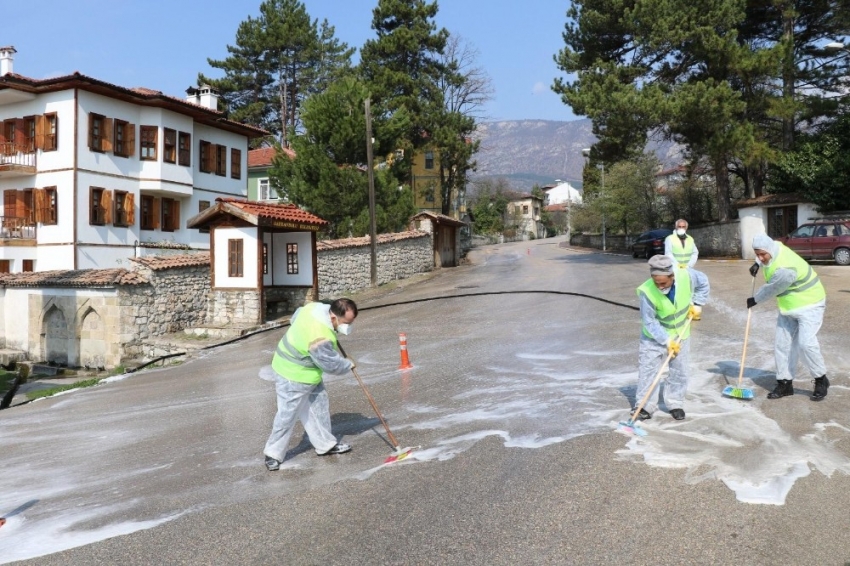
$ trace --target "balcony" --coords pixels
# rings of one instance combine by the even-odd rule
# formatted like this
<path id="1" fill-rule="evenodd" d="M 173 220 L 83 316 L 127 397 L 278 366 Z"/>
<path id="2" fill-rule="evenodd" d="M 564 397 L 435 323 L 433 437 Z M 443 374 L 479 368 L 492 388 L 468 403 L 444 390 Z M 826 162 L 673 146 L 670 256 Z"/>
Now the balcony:
<path id="1" fill-rule="evenodd" d="M 35 245 L 36 241 L 36 224 L 33 220 L 29 218 L 6 216 L 0 216 L 0 245 Z"/>
<path id="2" fill-rule="evenodd" d="M 36 172 L 36 152 L 33 150 L 29 152 L 20 151 L 20 147 L 16 147 L 15 143 L 2 143 L 0 146 L 0 178 L 9 177 L 17 177 L 34 175 Z"/>

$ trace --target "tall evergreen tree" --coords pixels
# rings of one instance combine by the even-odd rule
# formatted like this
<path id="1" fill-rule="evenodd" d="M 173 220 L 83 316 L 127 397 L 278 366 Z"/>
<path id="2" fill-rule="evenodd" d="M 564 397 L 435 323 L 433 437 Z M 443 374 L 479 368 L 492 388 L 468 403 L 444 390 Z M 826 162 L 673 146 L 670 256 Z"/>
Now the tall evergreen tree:
<path id="1" fill-rule="evenodd" d="M 333 83 L 323 92 L 313 96 L 305 101 L 302 114 L 305 133 L 291 138 L 296 157 L 292 159 L 282 156 L 276 160 L 270 172 L 273 186 L 291 201 L 329 221 L 327 235 L 332 238 L 364 235 L 370 233 L 366 140 L 365 101 L 369 94 L 365 84 L 352 77 L 347 77 Z M 412 194 L 409 189 L 401 189 L 394 170 L 390 167 L 379 167 L 374 172 L 377 228 L 380 233 L 404 230 L 409 217 L 414 213 Z M 375 152 L 385 151 L 407 126 L 403 113 L 399 113 L 390 121 L 378 116 L 375 121 Z"/>
<path id="2" fill-rule="evenodd" d="M 222 79 L 211 79 L 199 73 L 199 83 L 207 83 L 219 90 L 231 118 L 253 124 L 271 132 L 284 146 L 288 145 L 288 132 L 300 129 L 300 106 L 306 97 L 325 88 L 329 82 L 344 74 L 349 67 L 354 50 L 334 38 L 334 28 L 324 21 L 320 29 L 317 20 L 311 20 L 303 3 L 298 0 L 265 0 L 260 6 L 260 16 L 242 22 L 237 31 L 235 47 L 228 45 L 229 56 L 222 60 L 207 59 L 210 66 L 224 71 L 225 75 Z"/>
<path id="3" fill-rule="evenodd" d="M 399 147 L 406 149 L 419 149 L 430 143 L 433 126 L 430 122 L 443 106 L 442 94 L 437 83 L 447 70 L 440 59 L 449 33 L 444 29 L 437 30 L 434 20 L 438 10 L 438 3 L 421 0 L 378 0 L 378 5 L 373 11 L 372 27 L 378 35 L 376 39 L 366 41 L 361 50 L 360 70 L 372 93 L 372 105 L 376 116 L 383 115 L 390 116 L 402 110 L 406 113 L 409 120 L 409 128 L 399 140 Z M 409 181 L 409 163 L 408 169 L 402 180 Z"/>

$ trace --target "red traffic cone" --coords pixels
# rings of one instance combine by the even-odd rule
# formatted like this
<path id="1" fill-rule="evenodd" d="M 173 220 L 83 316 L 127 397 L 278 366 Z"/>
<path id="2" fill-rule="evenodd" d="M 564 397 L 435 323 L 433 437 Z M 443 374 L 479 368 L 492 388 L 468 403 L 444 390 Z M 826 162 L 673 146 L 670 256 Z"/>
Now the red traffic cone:
<path id="1" fill-rule="evenodd" d="M 401 361 L 399 369 L 409 369 L 413 367 L 409 359 L 406 334 L 401 332 L 399 335 Z"/>

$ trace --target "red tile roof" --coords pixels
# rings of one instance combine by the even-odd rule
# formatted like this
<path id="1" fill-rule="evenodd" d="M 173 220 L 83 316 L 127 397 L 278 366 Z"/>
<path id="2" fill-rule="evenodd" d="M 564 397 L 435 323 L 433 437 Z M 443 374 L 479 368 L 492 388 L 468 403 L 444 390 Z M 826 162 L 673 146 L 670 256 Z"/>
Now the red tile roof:
<path id="1" fill-rule="evenodd" d="M 248 151 L 248 167 L 259 167 L 270 166 L 274 158 L 278 153 L 277 149 L 273 147 L 265 147 Z M 295 152 L 288 148 L 281 148 L 281 152 L 291 158 L 295 157 Z"/>
<path id="2" fill-rule="evenodd" d="M 11 89 L 34 93 L 49 92 L 78 88 L 122 100 L 126 100 L 143 105 L 164 108 L 188 115 L 202 123 L 251 137 L 258 137 L 268 135 L 267 131 L 254 126 L 226 119 L 223 112 L 209 108 L 178 98 L 166 95 L 159 91 L 142 87 L 129 88 L 123 87 L 84 75 L 78 72 L 72 74 L 44 79 L 35 79 L 15 73 L 8 73 L 0 78 L 0 90 Z"/>
<path id="3" fill-rule="evenodd" d="M 173 268 L 184 267 L 206 266 L 210 265 L 210 251 L 187 254 L 163 255 L 155 255 L 139 257 L 130 259 L 154 271 Z"/>
<path id="4" fill-rule="evenodd" d="M 297 229 L 315 231 L 322 227 L 326 226 L 328 222 L 309 212 L 304 210 L 293 204 L 252 201 L 230 197 L 218 197 L 215 205 L 201 212 L 187 221 L 187 228 L 201 228 L 207 226 L 216 219 L 225 216 L 233 216 L 239 218 L 256 226 L 265 226 L 275 228 Z"/>
<path id="5" fill-rule="evenodd" d="M 135 285 L 148 283 L 147 279 L 140 274 L 123 268 L 111 268 L 107 269 L 69 270 L 61 270 L 7 274 L 0 275 L 0 285 L 7 287 L 113 287 L 119 285 Z"/>
<path id="6" fill-rule="evenodd" d="M 803 203 L 808 202 L 803 196 L 797 193 L 778 193 L 774 194 L 763 195 L 759 197 L 747 199 L 743 199 L 735 202 L 734 205 L 738 209 L 747 207 L 760 206 Z"/>
<path id="7" fill-rule="evenodd" d="M 347 238 L 343 239 L 319 241 L 317 243 L 317 251 L 369 246 L 371 245 L 371 239 L 368 235 L 363 237 Z M 427 237 L 431 237 L 427 232 L 415 230 L 389 234 L 376 234 L 376 242 L 380 244 L 393 242 L 416 238 Z"/>

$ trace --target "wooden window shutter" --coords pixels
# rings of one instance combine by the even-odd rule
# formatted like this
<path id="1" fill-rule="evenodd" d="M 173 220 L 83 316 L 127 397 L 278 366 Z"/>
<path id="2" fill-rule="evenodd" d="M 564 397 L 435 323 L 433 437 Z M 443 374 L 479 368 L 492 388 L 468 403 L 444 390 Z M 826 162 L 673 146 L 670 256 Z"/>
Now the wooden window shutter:
<path id="1" fill-rule="evenodd" d="M 132 193 L 126 193 L 124 200 L 124 204 L 125 216 L 127 220 L 127 224 L 131 226 L 135 224 L 135 217 L 134 194 Z"/>
<path id="2" fill-rule="evenodd" d="M 89 225 L 95 225 L 96 221 L 93 204 L 94 202 L 94 195 L 95 187 L 90 187 L 89 204 Z"/>
<path id="3" fill-rule="evenodd" d="M 125 154 L 129 157 L 135 155 L 135 133 L 136 129 L 135 124 L 126 124 L 124 128 L 124 132 Z"/>
<path id="4" fill-rule="evenodd" d="M 111 152 L 113 149 L 113 144 L 114 130 L 113 132 L 114 122 L 112 118 L 104 118 L 102 122 L 102 150 Z"/>
<path id="5" fill-rule="evenodd" d="M 26 218 L 26 209 L 24 195 L 24 190 L 18 190 L 15 192 L 16 200 L 16 205 L 15 216 L 19 218 Z"/>
<path id="6" fill-rule="evenodd" d="M 27 152 L 26 135 L 26 130 L 25 121 L 23 118 L 15 119 L 15 147 L 16 151 L 23 152 Z"/>
<path id="7" fill-rule="evenodd" d="M 156 197 L 151 200 L 153 200 L 152 215 L 153 225 L 153 229 L 157 229 L 160 228 L 161 217 L 160 204 L 160 198 Z"/>
<path id="8" fill-rule="evenodd" d="M 35 217 L 35 222 L 44 222 L 45 214 L 45 210 L 47 207 L 46 191 L 43 189 L 34 189 L 34 195 Z"/>
<path id="9" fill-rule="evenodd" d="M 175 231 L 180 229 L 180 201 L 176 199 L 172 201 L 172 227 Z"/>
<path id="10" fill-rule="evenodd" d="M 43 115 L 39 115 L 35 117 L 36 122 L 35 131 L 36 129 L 35 148 L 38 149 L 43 149 L 44 145 L 47 123 L 46 119 Z"/>
<path id="11" fill-rule="evenodd" d="M 88 126 L 88 145 L 89 149 L 93 149 L 92 145 L 93 137 L 93 133 L 94 115 L 91 113 L 89 113 Z"/>
<path id="12" fill-rule="evenodd" d="M 101 208 L 103 212 L 103 219 L 105 224 L 112 223 L 113 219 L 113 214 L 112 191 L 104 189 L 102 193 L 100 209 Z"/>

